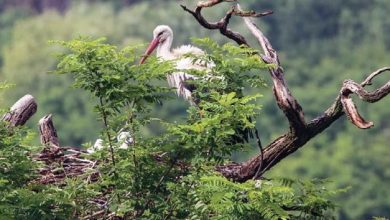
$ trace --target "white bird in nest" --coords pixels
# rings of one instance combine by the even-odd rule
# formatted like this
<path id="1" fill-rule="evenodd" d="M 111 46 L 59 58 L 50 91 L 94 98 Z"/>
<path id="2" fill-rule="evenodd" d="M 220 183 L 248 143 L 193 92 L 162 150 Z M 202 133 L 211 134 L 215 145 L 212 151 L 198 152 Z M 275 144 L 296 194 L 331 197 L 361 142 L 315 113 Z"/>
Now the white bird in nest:
<path id="1" fill-rule="evenodd" d="M 126 131 L 123 129 L 122 129 L 118 132 L 117 139 L 117 143 L 119 144 L 119 148 L 118 146 L 114 146 L 117 147 L 119 149 L 127 149 L 133 144 L 134 140 L 130 132 Z M 104 147 L 104 141 L 100 138 L 95 141 L 94 145 L 87 149 L 87 152 L 91 154 L 98 151 L 102 150 Z"/>
<path id="2" fill-rule="evenodd" d="M 216 65 L 212 61 L 208 62 L 194 62 L 194 58 L 185 56 L 189 54 L 197 56 L 201 56 L 205 54 L 202 50 L 196 47 L 189 45 L 184 45 L 179 47 L 172 50 L 171 49 L 173 38 L 173 31 L 169 26 L 165 25 L 159 25 L 154 29 L 153 34 L 153 39 L 150 43 L 145 53 L 140 62 L 140 64 L 143 64 L 153 51 L 157 48 L 157 57 L 163 60 L 175 60 L 176 69 L 181 70 L 195 69 L 198 70 L 209 70 Z M 188 80 L 197 80 L 199 77 L 183 72 L 175 72 L 167 76 L 168 85 L 177 89 L 177 94 L 183 97 L 187 100 L 194 105 L 197 104 L 192 96 L 193 86 L 189 85 L 185 82 Z M 210 79 L 211 77 L 206 75 L 203 79 Z"/>
<path id="3" fill-rule="evenodd" d="M 96 140 L 94 144 L 94 145 L 87 149 L 87 152 L 91 154 L 97 151 L 99 151 L 103 149 L 104 148 L 103 145 L 103 140 L 99 138 L 99 139 Z"/>
<path id="4" fill-rule="evenodd" d="M 133 137 L 132 137 L 130 132 L 126 131 L 123 130 L 125 129 L 121 129 L 119 132 L 119 134 L 117 136 L 117 140 L 119 144 L 120 144 L 119 149 L 128 149 L 128 147 L 132 145 L 134 141 Z"/>

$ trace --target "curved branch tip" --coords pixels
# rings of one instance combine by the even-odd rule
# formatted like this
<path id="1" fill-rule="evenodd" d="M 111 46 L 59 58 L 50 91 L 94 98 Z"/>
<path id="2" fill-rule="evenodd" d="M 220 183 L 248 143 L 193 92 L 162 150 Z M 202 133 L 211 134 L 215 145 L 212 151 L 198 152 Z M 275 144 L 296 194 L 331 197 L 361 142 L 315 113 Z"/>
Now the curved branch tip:
<path id="1" fill-rule="evenodd" d="M 367 85 L 372 85 L 372 82 L 373 78 L 384 72 L 389 71 L 390 71 L 390 67 L 384 67 L 382 68 L 381 68 L 375 71 L 368 76 L 361 84 L 362 87 L 365 87 Z"/>

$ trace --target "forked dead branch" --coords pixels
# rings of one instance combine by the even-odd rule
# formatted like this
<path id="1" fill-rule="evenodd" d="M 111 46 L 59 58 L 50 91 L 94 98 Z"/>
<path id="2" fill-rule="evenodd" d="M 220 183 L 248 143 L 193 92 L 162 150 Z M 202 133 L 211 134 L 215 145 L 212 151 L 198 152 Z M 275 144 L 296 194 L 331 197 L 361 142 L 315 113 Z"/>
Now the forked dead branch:
<path id="1" fill-rule="evenodd" d="M 265 147 L 263 152 L 243 163 L 238 164 L 234 163 L 223 165 L 215 168 L 226 177 L 234 181 L 243 182 L 249 179 L 258 178 L 268 170 L 285 158 L 307 143 L 312 138 L 327 128 L 335 121 L 345 114 L 353 124 L 362 129 L 372 127 L 374 123 L 365 121 L 361 116 L 351 98 L 353 92 L 364 101 L 372 103 L 380 100 L 390 93 L 390 81 L 381 87 L 370 92 L 364 89 L 365 86 L 370 85 L 372 80 L 377 76 L 386 71 L 390 71 L 390 67 L 384 67 L 372 73 L 360 84 L 350 80 L 345 80 L 342 86 L 339 94 L 333 104 L 325 111 L 322 114 L 308 122 L 305 121 L 304 115 L 304 111 L 290 91 L 284 77 L 284 72 L 279 60 L 277 52 L 258 26 L 257 27 L 250 17 L 259 17 L 271 14 L 270 10 L 263 13 L 247 12 L 241 9 L 238 4 L 232 7 L 219 22 L 209 22 L 201 14 L 203 8 L 209 8 L 214 7 L 223 2 L 236 2 L 228 0 L 212 0 L 199 2 L 193 11 L 182 5 L 183 9 L 188 12 L 204 27 L 210 29 L 217 29 L 225 36 L 233 40 L 238 44 L 249 46 L 246 39 L 240 33 L 232 31 L 228 26 L 230 19 L 232 15 L 239 16 L 243 18 L 245 24 L 260 44 L 263 54 L 260 55 L 263 61 L 274 66 L 269 68 L 269 72 L 272 79 L 274 96 L 279 108 L 282 110 L 289 123 L 289 132 L 280 136 Z"/>

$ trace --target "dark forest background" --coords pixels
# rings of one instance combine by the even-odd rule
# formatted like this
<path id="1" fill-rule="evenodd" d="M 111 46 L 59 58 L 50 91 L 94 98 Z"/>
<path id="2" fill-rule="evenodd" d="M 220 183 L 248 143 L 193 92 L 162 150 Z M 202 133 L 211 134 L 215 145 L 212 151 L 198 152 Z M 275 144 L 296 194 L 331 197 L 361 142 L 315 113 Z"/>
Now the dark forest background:
<path id="1" fill-rule="evenodd" d="M 92 109 L 91 99 L 87 94 L 72 88 L 70 78 L 53 76 L 47 73 L 55 68 L 56 60 L 55 56 L 60 49 L 48 43 L 51 40 L 68 40 L 79 36 L 106 37 L 109 42 L 119 47 L 148 42 L 152 37 L 152 31 L 157 24 L 169 24 L 176 33 L 174 43 L 175 47 L 190 42 L 191 37 L 209 37 L 222 43 L 227 41 L 219 33 L 202 29 L 191 16 L 180 8 L 179 3 L 191 5 L 195 1 L 129 0 L 108 1 L 100 0 L 79 1 L 75 0 L 0 0 L 0 80 L 15 84 L 14 88 L 0 96 L 1 107 L 9 106 L 24 94 L 29 93 L 36 97 L 39 106 L 38 113 L 29 122 L 29 127 L 36 128 L 37 120 L 47 113 L 52 113 L 62 143 L 73 146 L 80 146 L 84 143 L 91 142 L 98 138 L 98 123 Z M 326 109 L 334 100 L 344 79 L 352 79 L 358 82 L 374 70 L 390 64 L 390 20 L 388 16 L 390 5 L 389 0 L 344 0 L 322 1 L 298 0 L 249 0 L 240 2 L 243 7 L 262 11 L 266 9 L 274 10 L 274 14 L 258 21 L 280 54 L 290 88 L 303 107 L 308 118 L 313 117 Z M 368 219 L 372 216 L 390 216 L 390 110 L 388 101 L 383 101 L 366 108 L 367 104 L 359 103 L 359 108 L 365 118 L 375 121 L 375 127 L 369 130 L 360 130 L 349 123 L 345 117 L 293 155 L 274 168 L 269 175 L 298 177 L 303 179 L 320 178 L 329 178 L 336 187 L 350 187 L 349 191 L 340 195 L 337 199 L 339 219 Z M 277 109 L 269 87 L 261 91 L 266 97 L 260 100 L 263 109 L 258 121 L 258 127 L 265 144 L 288 128 L 287 124 L 283 116 Z M 171 121 L 182 120 L 187 104 L 184 100 L 178 98 L 163 106 L 156 106 L 156 114 Z M 250 37 L 239 18 L 235 18 L 232 27 Z M 258 151 L 254 147 L 253 152 L 239 153 L 234 158 L 239 161 L 249 157 Z M 207 16 L 218 19 L 225 12 L 221 11 L 210 11 Z M 152 126 L 144 133 L 157 133 L 161 128 Z"/>

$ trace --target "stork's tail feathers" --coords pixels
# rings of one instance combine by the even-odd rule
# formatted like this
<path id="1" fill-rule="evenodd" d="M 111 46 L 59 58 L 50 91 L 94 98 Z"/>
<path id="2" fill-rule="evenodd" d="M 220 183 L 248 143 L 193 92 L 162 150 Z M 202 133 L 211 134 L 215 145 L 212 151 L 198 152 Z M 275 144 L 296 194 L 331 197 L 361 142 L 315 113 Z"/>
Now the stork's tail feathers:
<path id="1" fill-rule="evenodd" d="M 196 105 L 197 103 L 194 99 L 192 94 L 196 87 L 194 84 L 190 83 L 191 80 L 195 80 L 197 78 L 194 76 L 190 75 L 183 72 L 177 72 L 169 75 L 167 75 L 167 79 L 169 86 L 174 87 L 176 88 L 176 92 L 178 96 L 182 96 L 185 99 L 189 101 L 192 105 Z"/>

